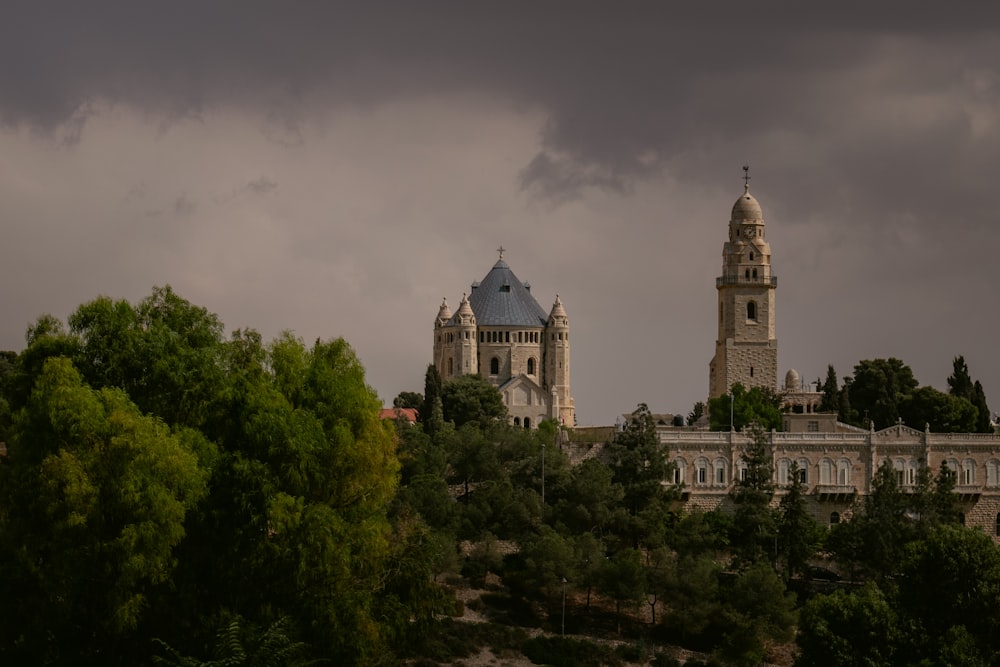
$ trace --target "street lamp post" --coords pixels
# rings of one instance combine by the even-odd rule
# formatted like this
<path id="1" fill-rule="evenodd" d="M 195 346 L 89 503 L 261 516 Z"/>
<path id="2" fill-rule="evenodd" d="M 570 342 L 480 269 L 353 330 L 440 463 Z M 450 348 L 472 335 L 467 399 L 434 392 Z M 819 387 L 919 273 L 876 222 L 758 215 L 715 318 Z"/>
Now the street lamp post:
<path id="1" fill-rule="evenodd" d="M 561 633 L 564 637 L 565 633 L 565 611 L 566 599 L 565 588 L 567 580 L 564 576 L 562 579 L 562 614 Z"/>
<path id="2" fill-rule="evenodd" d="M 734 393 L 731 389 L 730 396 L 730 432 L 734 432 Z"/>

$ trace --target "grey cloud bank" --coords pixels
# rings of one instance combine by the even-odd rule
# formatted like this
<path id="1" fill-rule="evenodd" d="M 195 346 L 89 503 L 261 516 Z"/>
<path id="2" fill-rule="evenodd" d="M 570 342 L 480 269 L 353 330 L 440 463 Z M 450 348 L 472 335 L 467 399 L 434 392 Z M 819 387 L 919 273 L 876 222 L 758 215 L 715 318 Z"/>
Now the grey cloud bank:
<path id="1" fill-rule="evenodd" d="M 715 333 L 715 285 L 730 206 L 741 190 L 740 165 L 751 163 L 751 188 L 763 205 L 776 273 L 780 373 L 793 366 L 811 380 L 832 363 L 843 376 L 858 359 L 894 355 L 911 364 L 922 383 L 943 387 L 953 355 L 963 354 L 991 398 L 1000 390 L 994 257 L 996 160 L 1000 138 L 999 10 L 955 7 L 947 14 L 889 2 L 872 9 L 843 5 L 808 16 L 794 5 L 764 11 L 733 2 L 698 11 L 635 3 L 380 3 L 321 5 L 249 2 L 155 4 L 12 3 L 0 32 L 0 211 L 7 234 L 0 252 L 5 299 L 0 347 L 19 349 L 26 324 L 44 311 L 64 317 L 78 304 L 102 293 L 137 300 L 155 284 L 171 283 L 182 295 L 219 313 L 231 328 L 253 326 L 270 336 L 287 327 L 308 338 L 344 335 L 357 350 L 383 400 L 419 386 L 431 352 L 431 325 L 442 295 L 452 303 L 491 267 L 501 242 L 511 266 L 547 304 L 559 291 L 573 326 L 573 387 L 582 423 L 606 423 L 641 400 L 662 411 L 685 411 L 705 396 Z"/>

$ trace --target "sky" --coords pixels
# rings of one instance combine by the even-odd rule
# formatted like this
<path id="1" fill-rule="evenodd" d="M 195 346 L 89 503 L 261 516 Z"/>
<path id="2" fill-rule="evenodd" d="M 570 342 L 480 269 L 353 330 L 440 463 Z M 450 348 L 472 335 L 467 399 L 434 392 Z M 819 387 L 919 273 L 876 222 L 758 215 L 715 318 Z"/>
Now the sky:
<path id="1" fill-rule="evenodd" d="M 358 353 L 369 382 L 387 405 L 399 391 L 420 391 L 432 351 L 432 326 L 443 297 L 455 309 L 472 282 L 486 275 L 504 246 L 504 259 L 547 311 L 558 293 L 569 315 L 573 337 L 571 383 L 580 425 L 605 425 L 643 401 L 655 412 L 686 413 L 708 394 L 708 369 L 717 333 L 715 288 L 731 207 L 743 190 L 743 164 L 750 165 L 750 189 L 763 207 L 776 287 L 779 378 L 793 367 L 808 381 L 824 376 L 830 363 L 842 379 L 862 359 L 898 357 L 911 366 L 920 383 L 946 390 L 954 356 L 963 355 L 995 411 L 1000 408 L 997 224 L 1000 205 L 1000 6 L 949 4 L 947 12 L 902 3 L 815 3 L 490 2 L 41 2 L 12 0 L 0 23 L 0 279 L 0 349 L 23 350 L 25 328 L 46 312 L 64 320 L 79 305 L 102 295 L 137 302 L 163 284 L 218 315 L 229 330 L 253 327 L 268 340 L 289 329 L 306 341 L 344 337 Z"/>

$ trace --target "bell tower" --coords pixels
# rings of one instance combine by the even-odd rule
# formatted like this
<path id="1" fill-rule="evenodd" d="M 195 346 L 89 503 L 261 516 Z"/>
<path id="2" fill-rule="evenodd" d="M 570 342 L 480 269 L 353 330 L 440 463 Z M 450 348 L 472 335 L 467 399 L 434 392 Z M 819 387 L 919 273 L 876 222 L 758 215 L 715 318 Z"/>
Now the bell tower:
<path id="1" fill-rule="evenodd" d="M 758 386 L 777 390 L 777 341 L 775 331 L 775 293 L 777 280 L 771 271 L 771 249 L 766 239 L 764 221 L 760 204 L 749 192 L 749 167 L 744 166 L 744 194 L 734 203 L 728 229 L 728 241 L 724 244 L 722 274 L 716 281 L 718 300 L 718 330 L 715 355 L 710 365 L 709 399 L 729 392 L 732 385 L 738 382 L 748 389 Z"/>

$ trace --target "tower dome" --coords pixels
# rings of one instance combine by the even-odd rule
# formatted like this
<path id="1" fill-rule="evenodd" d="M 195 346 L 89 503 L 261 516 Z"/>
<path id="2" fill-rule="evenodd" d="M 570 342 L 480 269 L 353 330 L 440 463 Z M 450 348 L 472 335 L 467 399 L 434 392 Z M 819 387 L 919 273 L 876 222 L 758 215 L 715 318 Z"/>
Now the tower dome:
<path id="1" fill-rule="evenodd" d="M 446 299 L 443 299 L 437 317 L 437 324 L 442 325 L 452 318 L 452 312 L 447 303 Z"/>
<path id="2" fill-rule="evenodd" d="M 476 318 L 466 294 L 463 292 L 463 297 L 458 310 L 455 314 L 454 319 L 456 324 L 469 326 L 467 325 L 476 326 Z"/>
<path id="3" fill-rule="evenodd" d="M 785 390 L 790 391 L 798 391 L 801 386 L 801 377 L 795 369 L 789 369 L 786 375 L 785 382 Z"/>
<path id="4" fill-rule="evenodd" d="M 733 204 L 731 219 L 734 222 L 747 221 L 763 221 L 762 210 L 758 201 L 750 194 L 748 185 L 745 185 L 745 189 L 744 194 Z"/>
<path id="5" fill-rule="evenodd" d="M 564 307 L 558 294 L 557 293 L 556 298 L 549 315 L 549 322 L 553 323 L 568 324 L 568 317 Z"/>

